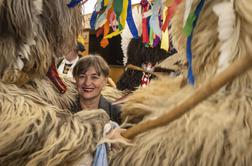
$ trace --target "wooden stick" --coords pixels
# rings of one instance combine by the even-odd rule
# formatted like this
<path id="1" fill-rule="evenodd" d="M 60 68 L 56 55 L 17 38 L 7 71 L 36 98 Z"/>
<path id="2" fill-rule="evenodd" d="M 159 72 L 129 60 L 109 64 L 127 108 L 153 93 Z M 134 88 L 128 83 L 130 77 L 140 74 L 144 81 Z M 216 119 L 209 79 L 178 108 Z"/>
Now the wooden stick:
<path id="1" fill-rule="evenodd" d="M 227 83 L 233 80 L 237 77 L 244 73 L 249 69 L 252 67 L 252 57 L 248 56 L 239 59 L 228 67 L 228 68 L 221 73 L 216 76 L 215 78 L 196 90 L 190 97 L 185 100 L 180 104 L 176 106 L 170 111 L 164 114 L 158 118 L 153 120 L 150 120 L 140 123 L 133 127 L 122 133 L 122 136 L 129 139 L 134 137 L 137 135 L 146 131 L 157 127 L 166 125 L 171 122 L 177 119 L 194 107 L 198 104 L 206 99 L 217 91 Z"/>
<path id="2" fill-rule="evenodd" d="M 154 75 L 158 77 L 158 74 L 157 73 L 145 70 L 143 68 L 130 64 L 129 63 L 126 67 L 126 69 L 130 69 L 144 72 Z"/>

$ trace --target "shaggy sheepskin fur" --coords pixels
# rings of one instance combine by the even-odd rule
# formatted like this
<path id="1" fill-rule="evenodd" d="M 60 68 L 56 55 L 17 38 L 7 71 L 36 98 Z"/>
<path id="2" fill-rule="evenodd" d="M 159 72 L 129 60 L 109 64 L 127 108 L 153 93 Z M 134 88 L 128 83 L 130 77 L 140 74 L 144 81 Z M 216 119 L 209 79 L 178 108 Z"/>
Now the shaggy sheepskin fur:
<path id="1" fill-rule="evenodd" d="M 57 98 L 54 96 L 50 96 L 51 101 L 49 102 L 45 95 L 50 94 L 52 89 L 48 88 L 50 90 L 43 90 L 44 94 L 15 86 L 2 83 L 0 83 L 0 117 L 1 123 L 0 132 L 1 130 L 0 139 L 0 163 L 7 165 L 68 165 L 78 162 L 84 155 L 93 155 L 97 144 L 101 137 L 103 132 L 103 126 L 108 122 L 109 118 L 105 112 L 100 110 L 94 111 L 83 111 L 73 115 L 68 111 L 57 106 L 58 103 L 61 107 L 65 106 L 61 102 L 57 102 Z M 40 85 L 49 85 L 44 82 L 40 82 Z M 66 97 L 58 96 L 58 100 L 61 97 L 67 99 Z"/>
<path id="2" fill-rule="evenodd" d="M 111 152 L 110 157 L 110 165 L 212 165 L 250 165 L 252 161 L 252 146 L 251 142 L 252 116 L 252 99 L 251 76 L 252 72 L 251 70 L 228 84 L 224 88 L 180 118 L 165 126 L 147 131 L 137 136 L 133 140 L 136 145 L 128 147 L 123 147 L 118 151 Z M 196 87 L 201 86 L 204 82 L 212 79 L 216 74 L 221 60 L 220 56 L 223 51 L 223 45 L 232 39 L 228 44 L 233 50 L 228 61 L 231 62 L 242 56 L 251 56 L 252 36 L 251 30 L 252 24 L 251 13 L 252 15 L 252 2 L 248 0 L 234 1 L 212 0 L 206 0 L 205 4 L 193 33 L 192 47 L 193 59 L 193 71 L 196 78 Z M 135 119 L 145 121 L 160 116 L 165 111 L 169 111 L 171 108 L 187 98 L 194 92 L 194 88 L 187 86 L 181 89 L 174 88 L 164 79 L 153 82 L 143 90 L 139 89 L 130 96 L 127 103 L 123 104 L 124 116 L 129 116 L 130 120 Z M 220 40 L 220 30 L 221 22 L 218 23 L 219 17 L 218 12 L 214 12 L 213 8 L 223 3 L 221 2 L 230 3 L 233 8 L 235 19 L 233 30 L 230 36 L 225 40 Z M 184 8 L 184 2 L 179 5 L 173 20 L 174 39 L 176 40 L 175 47 L 180 45 L 178 52 L 184 55 L 185 51 L 185 46 L 182 28 Z M 194 11 L 199 1 L 195 0 L 192 5 L 191 11 Z"/>
<path id="3" fill-rule="evenodd" d="M 66 94 L 60 95 L 45 76 L 52 61 L 59 56 L 73 44 L 72 37 L 76 35 L 79 25 L 78 8 L 71 10 L 66 8 L 67 0 L 30 0 L 24 1 L 0 0 L 0 25 L 6 26 L 0 26 L 0 79 L 0 164 L 5 165 L 75 165 L 84 157 L 93 155 L 97 143 L 102 136 L 102 128 L 109 119 L 105 112 L 99 110 L 83 111 L 73 115 L 67 109 L 75 97 L 76 93 L 71 83 L 66 81 L 68 89 Z M 168 125 L 147 131 L 133 138 L 135 145 L 126 147 L 122 146 L 118 149 L 109 153 L 110 165 L 229 165 L 250 165 L 252 161 L 251 129 L 252 125 L 252 89 L 251 85 L 252 77 L 251 70 L 226 86 L 212 97 L 198 105 L 188 113 Z M 233 50 L 229 63 L 242 56 L 251 56 L 252 34 L 251 30 L 252 22 L 252 1 L 248 0 L 225 1 L 231 4 L 235 17 L 234 25 L 230 36 L 224 40 L 219 37 L 221 33 L 219 30 L 222 25 L 218 23 L 221 13 L 213 9 L 225 0 L 206 0 L 205 4 L 194 31 L 192 43 L 193 59 L 193 71 L 196 78 L 196 87 L 202 85 L 206 81 L 214 77 L 219 70 L 223 52 L 222 48 L 227 46 Z M 139 89 L 133 93 L 123 107 L 123 117 L 127 118 L 132 123 L 137 123 L 160 116 L 164 111 L 168 111 L 173 107 L 190 96 L 194 91 L 194 87 L 186 86 L 181 89 L 183 77 L 172 81 L 165 77 L 158 80 L 153 80 L 151 84 L 144 89 Z M 174 42 L 182 56 L 185 48 L 182 32 L 183 16 L 185 5 L 183 1 L 178 7 L 177 14 L 173 19 L 173 31 L 178 32 L 174 39 L 182 39 Z M 200 0 L 195 0 L 192 4 L 192 12 Z"/>
<path id="4" fill-rule="evenodd" d="M 12 166 L 21 165 L 75 165 L 85 158 L 93 156 L 97 144 L 103 134 L 103 127 L 109 120 L 108 115 L 103 110 L 83 111 L 73 115 L 68 109 L 75 98 L 77 94 L 73 84 L 67 80 L 64 81 L 68 89 L 65 94 L 60 94 L 56 88 L 46 76 L 46 74 L 53 60 L 67 52 L 73 45 L 81 24 L 80 12 L 79 8 L 69 9 L 67 7 L 68 0 L 27 0 L 23 1 L 9 0 L 0 0 L 0 107 L 0 165 L 8 165 Z"/>
<path id="5" fill-rule="evenodd" d="M 67 1 L 63 1 L 35 0 L 20 1 L 8 0 L 2 0 L 0 8 L 0 25 L 5 25 L 0 27 L 0 45 L 1 49 L 0 56 L 0 72 L 1 80 L 7 83 L 14 83 L 19 85 L 23 85 L 28 81 L 37 78 L 45 76 L 52 61 L 52 59 L 62 55 L 73 47 L 75 39 L 80 28 L 81 23 L 80 10 L 69 10 L 66 5 Z"/>

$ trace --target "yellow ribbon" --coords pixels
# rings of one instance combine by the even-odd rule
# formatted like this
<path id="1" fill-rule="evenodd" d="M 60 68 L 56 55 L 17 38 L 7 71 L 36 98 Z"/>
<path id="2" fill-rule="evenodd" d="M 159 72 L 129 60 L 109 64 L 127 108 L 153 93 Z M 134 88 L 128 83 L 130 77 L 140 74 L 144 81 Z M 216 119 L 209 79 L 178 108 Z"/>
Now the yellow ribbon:
<path id="1" fill-rule="evenodd" d="M 164 33 L 162 30 L 161 46 L 161 48 L 167 51 L 169 50 L 169 32 L 167 27 Z M 167 14 L 168 10 L 168 9 L 166 6 L 163 11 L 163 19 L 164 21 Z"/>

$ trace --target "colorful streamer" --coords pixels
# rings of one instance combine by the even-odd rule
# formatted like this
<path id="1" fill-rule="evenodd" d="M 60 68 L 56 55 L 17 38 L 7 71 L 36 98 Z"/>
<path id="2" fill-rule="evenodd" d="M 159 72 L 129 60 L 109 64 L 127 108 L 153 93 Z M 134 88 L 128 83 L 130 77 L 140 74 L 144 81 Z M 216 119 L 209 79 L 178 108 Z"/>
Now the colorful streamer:
<path id="1" fill-rule="evenodd" d="M 192 54 L 191 45 L 193 33 L 193 29 L 195 28 L 200 12 L 201 12 L 205 2 L 205 0 L 201 0 L 197 7 L 196 8 L 195 13 L 194 11 L 194 16 L 192 16 L 188 17 L 189 21 L 187 21 L 188 24 L 192 22 L 192 24 L 189 24 L 193 27 L 187 29 L 191 29 L 190 32 L 190 33 L 187 39 L 187 46 L 186 50 L 187 54 L 188 70 L 188 83 L 192 84 L 193 86 L 195 82 L 195 81 L 192 69 Z M 189 26 L 190 25 L 186 26 L 189 27 Z"/>
<path id="2" fill-rule="evenodd" d="M 91 17 L 90 24 L 91 29 L 98 31 L 99 29 L 103 29 L 103 38 L 101 42 L 101 47 L 106 47 L 108 44 L 108 39 L 120 34 L 125 26 L 126 22 L 126 20 L 128 24 L 131 32 L 134 37 L 134 38 L 138 38 L 138 32 L 132 16 L 131 0 L 98 0 L 95 6 L 95 11 L 93 12 Z"/>
<path id="3" fill-rule="evenodd" d="M 134 20 L 132 14 L 131 0 L 128 1 L 127 17 L 127 23 L 131 32 L 131 33 L 136 40 L 138 37 L 138 31 L 134 22 Z"/>

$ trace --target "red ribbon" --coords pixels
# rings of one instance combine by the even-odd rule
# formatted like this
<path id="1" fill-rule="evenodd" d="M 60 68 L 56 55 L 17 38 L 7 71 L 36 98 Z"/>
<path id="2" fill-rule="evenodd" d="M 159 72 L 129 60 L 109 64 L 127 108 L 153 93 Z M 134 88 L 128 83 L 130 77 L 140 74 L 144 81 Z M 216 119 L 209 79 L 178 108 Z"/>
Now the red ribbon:
<path id="1" fill-rule="evenodd" d="M 182 1 L 183 0 L 175 0 L 172 5 L 168 7 L 167 13 L 164 23 L 162 27 L 162 30 L 164 33 L 167 28 L 171 19 L 174 14 L 177 7 Z"/>
<path id="2" fill-rule="evenodd" d="M 142 17 L 142 29 L 143 43 L 149 43 L 149 39 L 148 24 L 148 18 L 144 18 L 142 15 L 143 19 Z M 147 12 L 149 7 L 149 4 L 146 4 L 146 2 L 141 2 L 142 9 L 143 13 Z"/>

